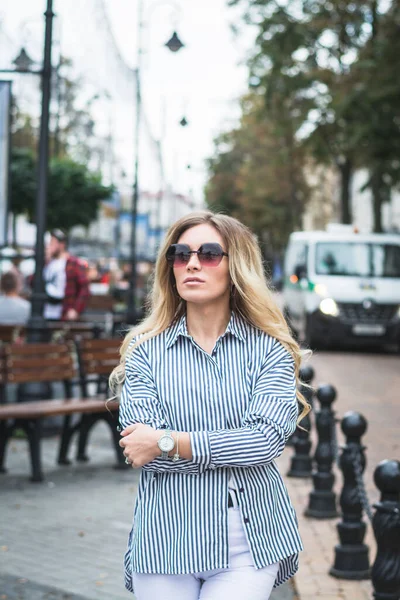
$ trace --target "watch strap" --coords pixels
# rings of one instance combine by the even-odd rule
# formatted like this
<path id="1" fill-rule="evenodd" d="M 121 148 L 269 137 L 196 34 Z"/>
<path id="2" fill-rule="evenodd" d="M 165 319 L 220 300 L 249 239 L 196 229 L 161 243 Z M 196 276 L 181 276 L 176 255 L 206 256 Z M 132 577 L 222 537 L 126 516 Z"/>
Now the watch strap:
<path id="1" fill-rule="evenodd" d="M 172 435 L 172 431 L 169 429 L 165 429 L 167 430 L 164 430 L 162 435 L 159 439 L 161 440 L 163 437 L 167 437 L 171 439 L 174 443 L 174 444 L 173 448 L 175 445 L 175 441 Z M 169 457 L 169 451 L 167 451 L 161 450 L 160 445 L 159 447 L 161 451 L 161 457 L 163 460 L 167 460 Z"/>

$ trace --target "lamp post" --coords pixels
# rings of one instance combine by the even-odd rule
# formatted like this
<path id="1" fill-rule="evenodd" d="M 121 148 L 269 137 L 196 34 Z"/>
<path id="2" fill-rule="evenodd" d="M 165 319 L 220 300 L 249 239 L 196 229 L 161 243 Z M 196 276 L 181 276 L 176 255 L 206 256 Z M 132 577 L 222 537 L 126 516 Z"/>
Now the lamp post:
<path id="1" fill-rule="evenodd" d="M 43 317 L 43 307 L 46 296 L 44 288 L 43 271 L 45 261 L 44 246 L 44 237 L 46 229 L 48 170 L 49 142 L 49 128 L 51 81 L 52 70 L 51 65 L 53 10 L 53 0 L 48 0 L 45 14 L 45 29 L 43 65 L 41 69 L 33 69 L 34 62 L 23 47 L 14 61 L 15 69 L 0 69 L 1 73 L 24 73 L 41 75 L 42 83 L 41 92 L 42 90 L 40 129 L 38 152 L 39 156 L 38 167 L 38 185 L 35 206 L 35 221 L 37 227 L 35 249 L 35 271 L 31 301 L 32 305 L 31 316 L 27 325 L 27 338 L 29 342 L 42 341 L 46 323 Z"/>
<path id="2" fill-rule="evenodd" d="M 46 296 L 43 279 L 43 272 L 45 255 L 44 250 L 44 238 L 46 227 L 48 171 L 50 99 L 51 91 L 51 62 L 53 11 L 53 0 L 47 0 L 45 20 L 44 55 L 42 69 L 32 69 L 34 62 L 30 59 L 24 47 L 13 62 L 15 69 L 2 69 L 0 72 L 13 73 L 25 73 L 41 75 L 42 84 L 41 89 L 42 94 L 40 128 L 38 152 L 39 156 L 38 167 L 38 185 L 35 206 L 36 235 L 35 252 L 35 269 L 31 302 L 31 316 L 27 324 L 27 341 L 31 343 L 39 342 L 45 339 L 46 322 L 43 316 L 43 307 Z M 43 382 L 28 382 L 19 385 L 17 393 L 18 399 L 28 400 L 43 399 L 51 397 L 51 391 L 50 384 Z"/>
<path id="3" fill-rule="evenodd" d="M 137 59 L 135 72 L 136 86 L 136 104 L 135 123 L 134 146 L 134 177 L 131 216 L 130 260 L 131 270 L 128 290 L 126 319 L 127 323 L 133 325 L 137 323 L 141 315 L 136 308 L 137 272 L 136 237 L 137 221 L 139 197 L 139 190 L 140 136 L 142 113 L 141 80 L 142 55 L 143 53 L 142 44 L 143 16 L 144 4 L 143 0 L 138 0 L 138 18 L 137 41 Z M 179 38 L 175 30 L 170 39 L 165 45 L 170 51 L 175 53 L 179 51 L 184 45 Z"/>
<path id="4" fill-rule="evenodd" d="M 43 307 L 46 296 L 44 287 L 43 272 L 45 261 L 44 238 L 46 228 L 47 206 L 48 172 L 49 142 L 49 127 L 51 84 L 51 61 L 53 13 L 53 0 L 47 0 L 47 6 L 45 14 L 45 27 L 44 56 L 42 74 L 42 92 L 39 149 L 38 180 L 38 187 L 35 207 L 36 233 L 35 256 L 35 270 L 32 295 L 32 308 L 31 317 L 28 323 L 28 341 L 34 342 L 41 341 L 45 324 L 43 316 Z"/>

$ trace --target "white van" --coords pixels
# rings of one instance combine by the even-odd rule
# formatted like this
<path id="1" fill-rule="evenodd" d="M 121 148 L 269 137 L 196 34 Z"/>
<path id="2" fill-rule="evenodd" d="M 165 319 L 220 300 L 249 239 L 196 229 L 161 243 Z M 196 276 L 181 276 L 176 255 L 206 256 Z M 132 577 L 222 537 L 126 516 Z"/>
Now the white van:
<path id="1" fill-rule="evenodd" d="M 373 341 L 380 344 L 393 343 L 400 347 L 400 234 L 364 234 L 349 232 L 314 232 L 295 232 L 290 236 L 285 258 L 283 292 L 283 304 L 285 313 L 294 332 L 311 348 L 350 341 Z"/>

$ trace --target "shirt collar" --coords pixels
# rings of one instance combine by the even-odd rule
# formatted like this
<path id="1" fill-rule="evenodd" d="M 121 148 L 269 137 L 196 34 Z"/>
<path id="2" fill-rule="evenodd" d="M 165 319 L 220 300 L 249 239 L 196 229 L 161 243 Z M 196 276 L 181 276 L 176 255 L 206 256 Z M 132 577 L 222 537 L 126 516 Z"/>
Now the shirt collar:
<path id="1" fill-rule="evenodd" d="M 186 315 L 183 315 L 169 327 L 166 336 L 166 347 L 169 348 L 176 342 L 179 336 L 190 337 L 187 328 L 186 319 Z M 232 312 L 231 317 L 225 332 L 221 337 L 224 337 L 228 332 L 238 338 L 241 342 L 245 342 L 247 331 L 246 325 L 243 319 L 239 317 L 236 313 Z"/>

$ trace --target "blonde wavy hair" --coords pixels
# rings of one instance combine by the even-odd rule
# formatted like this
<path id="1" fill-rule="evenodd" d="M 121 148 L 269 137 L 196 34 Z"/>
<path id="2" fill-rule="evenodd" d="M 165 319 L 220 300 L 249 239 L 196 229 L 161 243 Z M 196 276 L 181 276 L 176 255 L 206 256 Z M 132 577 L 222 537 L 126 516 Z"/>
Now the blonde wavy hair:
<path id="1" fill-rule="evenodd" d="M 165 258 L 168 247 L 177 242 L 185 231 L 197 225 L 206 224 L 213 226 L 223 239 L 226 251 L 229 255 L 229 270 L 234 292 L 231 296 L 231 308 L 250 324 L 278 340 L 289 352 L 294 359 L 297 383 L 297 398 L 302 407 L 302 412 L 299 417 L 298 423 L 308 414 L 310 407 L 299 390 L 299 369 L 303 353 L 292 336 L 285 319 L 275 300 L 266 280 L 261 252 L 256 238 L 249 228 L 236 219 L 226 215 L 205 211 L 189 213 L 171 226 L 159 251 L 154 273 L 154 280 L 149 299 L 149 308 L 147 317 L 139 324 L 131 329 L 125 337 L 120 350 L 121 358 L 120 364 L 114 369 L 110 377 L 110 387 L 117 394 L 125 378 L 125 365 L 127 354 L 140 344 L 162 332 L 169 327 L 185 313 L 185 302 L 177 295 L 173 270 L 168 264 Z M 140 339 L 131 345 L 132 339 L 139 335 Z"/>

